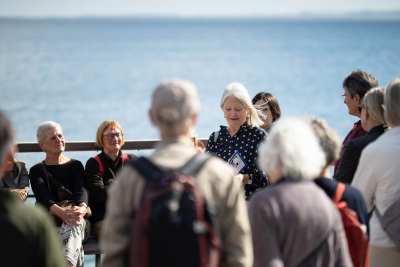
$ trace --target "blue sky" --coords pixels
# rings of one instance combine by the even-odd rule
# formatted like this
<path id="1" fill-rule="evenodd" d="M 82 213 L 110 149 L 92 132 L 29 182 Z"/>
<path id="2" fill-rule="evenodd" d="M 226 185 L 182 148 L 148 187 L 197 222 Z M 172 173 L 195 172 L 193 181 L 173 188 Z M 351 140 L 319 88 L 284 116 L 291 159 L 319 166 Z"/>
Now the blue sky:
<path id="1" fill-rule="evenodd" d="M 197 16 L 206 17 L 237 17 L 260 16 L 273 16 L 292 15 L 306 12 L 315 13 L 326 13 L 337 14 L 349 12 L 370 11 L 389 11 L 400 10 L 400 0 L 394 0 L 284 0 L 229 0 L 146 0 L 140 1 L 130 0 L 0 0 L 0 16 L 41 17 L 62 17 L 97 16 L 128 16 L 133 15 L 176 16 L 193 17 Z"/>

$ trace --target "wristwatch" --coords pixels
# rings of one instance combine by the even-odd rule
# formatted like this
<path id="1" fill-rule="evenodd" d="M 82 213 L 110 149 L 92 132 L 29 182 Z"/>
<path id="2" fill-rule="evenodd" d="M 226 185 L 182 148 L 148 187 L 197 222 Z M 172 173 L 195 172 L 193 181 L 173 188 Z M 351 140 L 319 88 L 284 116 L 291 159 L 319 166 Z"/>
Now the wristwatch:
<path id="1" fill-rule="evenodd" d="M 248 185 L 252 184 L 252 175 L 250 174 L 248 174 L 249 178 L 247 184 L 250 184 Z"/>
<path id="2" fill-rule="evenodd" d="M 82 202 L 85 207 L 87 208 L 88 207 L 86 203 L 84 202 Z"/>

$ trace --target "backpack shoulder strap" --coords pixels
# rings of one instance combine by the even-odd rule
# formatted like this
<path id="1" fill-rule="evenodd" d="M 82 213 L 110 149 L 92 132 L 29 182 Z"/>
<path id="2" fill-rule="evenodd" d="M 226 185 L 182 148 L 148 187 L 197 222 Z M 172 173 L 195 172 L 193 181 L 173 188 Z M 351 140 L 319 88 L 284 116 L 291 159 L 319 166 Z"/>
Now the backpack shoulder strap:
<path id="1" fill-rule="evenodd" d="M 190 159 L 185 165 L 178 170 L 178 172 L 180 172 L 186 175 L 190 176 L 195 177 L 200 170 L 204 165 L 212 156 L 210 154 L 206 154 L 198 153 Z"/>
<path id="2" fill-rule="evenodd" d="M 148 158 L 142 157 L 140 157 L 136 159 L 129 162 L 132 166 L 140 172 L 140 173 L 147 181 L 151 181 L 160 177 L 165 173 L 165 171 L 156 166 L 147 159 Z"/>
<path id="3" fill-rule="evenodd" d="M 124 153 L 122 153 L 122 158 L 123 156 L 124 163 L 126 163 L 130 161 L 130 159 L 128 155 Z"/>
<path id="4" fill-rule="evenodd" d="M 99 164 L 100 172 L 100 176 L 103 177 L 104 173 L 104 168 L 102 163 L 98 155 L 97 154 L 94 158 L 98 163 Z"/>
<path id="5" fill-rule="evenodd" d="M 338 182 L 338 183 L 335 194 L 333 198 L 333 201 L 337 203 L 340 202 L 341 199 L 343 195 L 345 188 L 345 184 L 341 182 Z"/>
<path id="6" fill-rule="evenodd" d="M 219 135 L 219 131 L 215 131 L 214 134 L 214 143 L 216 143 Z"/>

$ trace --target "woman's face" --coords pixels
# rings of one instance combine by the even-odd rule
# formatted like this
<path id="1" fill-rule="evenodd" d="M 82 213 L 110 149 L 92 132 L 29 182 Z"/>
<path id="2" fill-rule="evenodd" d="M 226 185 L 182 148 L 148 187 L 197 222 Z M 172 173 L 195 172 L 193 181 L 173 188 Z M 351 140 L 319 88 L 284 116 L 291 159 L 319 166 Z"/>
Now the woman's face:
<path id="1" fill-rule="evenodd" d="M 266 130 L 272 126 L 273 122 L 273 117 L 270 108 L 271 107 L 267 104 L 266 103 L 265 105 L 266 101 L 262 99 L 260 100 L 259 100 L 254 104 L 261 107 L 257 108 L 258 110 L 262 111 L 266 118 L 260 117 L 260 118 L 264 123 L 261 127 L 265 130 Z"/>
<path id="2" fill-rule="evenodd" d="M 39 144 L 43 150 L 47 153 L 57 154 L 61 154 L 65 149 L 65 140 L 63 135 L 61 129 L 57 128 L 53 128 L 53 129 L 48 130 L 45 135 L 45 139 L 44 142 L 39 141 Z"/>
<path id="3" fill-rule="evenodd" d="M 225 100 L 225 101 L 222 108 L 225 118 L 227 122 L 230 127 L 239 127 L 246 121 L 246 117 L 249 111 L 249 109 L 244 106 L 236 97 L 232 96 L 228 96 Z"/>
<path id="4" fill-rule="evenodd" d="M 109 151 L 118 151 L 121 149 L 122 137 L 122 132 L 117 128 L 113 127 L 109 127 L 103 132 L 103 136 L 104 150 Z"/>

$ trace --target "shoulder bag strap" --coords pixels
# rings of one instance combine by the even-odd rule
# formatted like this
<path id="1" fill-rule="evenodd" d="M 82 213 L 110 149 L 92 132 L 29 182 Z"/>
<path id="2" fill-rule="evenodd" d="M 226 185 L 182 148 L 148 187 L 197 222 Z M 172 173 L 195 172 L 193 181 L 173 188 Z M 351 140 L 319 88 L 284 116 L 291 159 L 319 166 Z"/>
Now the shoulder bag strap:
<path id="1" fill-rule="evenodd" d="M 104 173 L 104 168 L 102 163 L 98 155 L 97 154 L 94 158 L 98 163 L 99 164 L 100 172 L 100 176 L 103 177 Z"/>
<path id="2" fill-rule="evenodd" d="M 343 195 L 345 188 L 345 184 L 341 182 L 338 182 L 338 183 L 335 194 L 333 198 L 333 201 L 337 203 L 339 203 Z"/>
<path id="3" fill-rule="evenodd" d="M 147 180 L 147 184 L 152 181 L 160 177 L 167 172 L 165 170 L 161 170 L 158 166 L 156 166 L 152 163 L 146 158 L 145 157 L 141 157 L 134 160 L 130 161 L 130 163 L 134 168 L 138 170 L 141 175 Z"/>
<path id="4" fill-rule="evenodd" d="M 56 179 L 55 178 L 52 174 L 46 171 L 46 177 L 49 183 L 49 180 L 58 188 L 66 193 L 70 199 L 73 199 L 73 194 L 66 188 Z M 50 187 L 50 185 L 48 184 L 50 192 L 51 192 Z M 44 166 L 44 161 L 43 164 L 42 162 L 43 166 Z M 45 167 L 43 168 L 46 170 Z M 49 173 L 50 175 L 48 175 Z"/>
<path id="5" fill-rule="evenodd" d="M 190 159 L 185 165 L 178 170 L 178 172 L 180 172 L 186 175 L 191 176 L 195 178 L 195 177 L 200 170 L 204 165 L 212 156 L 210 154 L 206 154 L 198 153 Z"/>
<path id="6" fill-rule="evenodd" d="M 42 171 L 45 175 L 46 180 L 47 182 L 48 188 L 51 194 L 51 190 L 49 182 L 48 175 L 45 165 L 45 161 L 43 161 L 41 162 L 37 164 L 36 164 Z"/>

